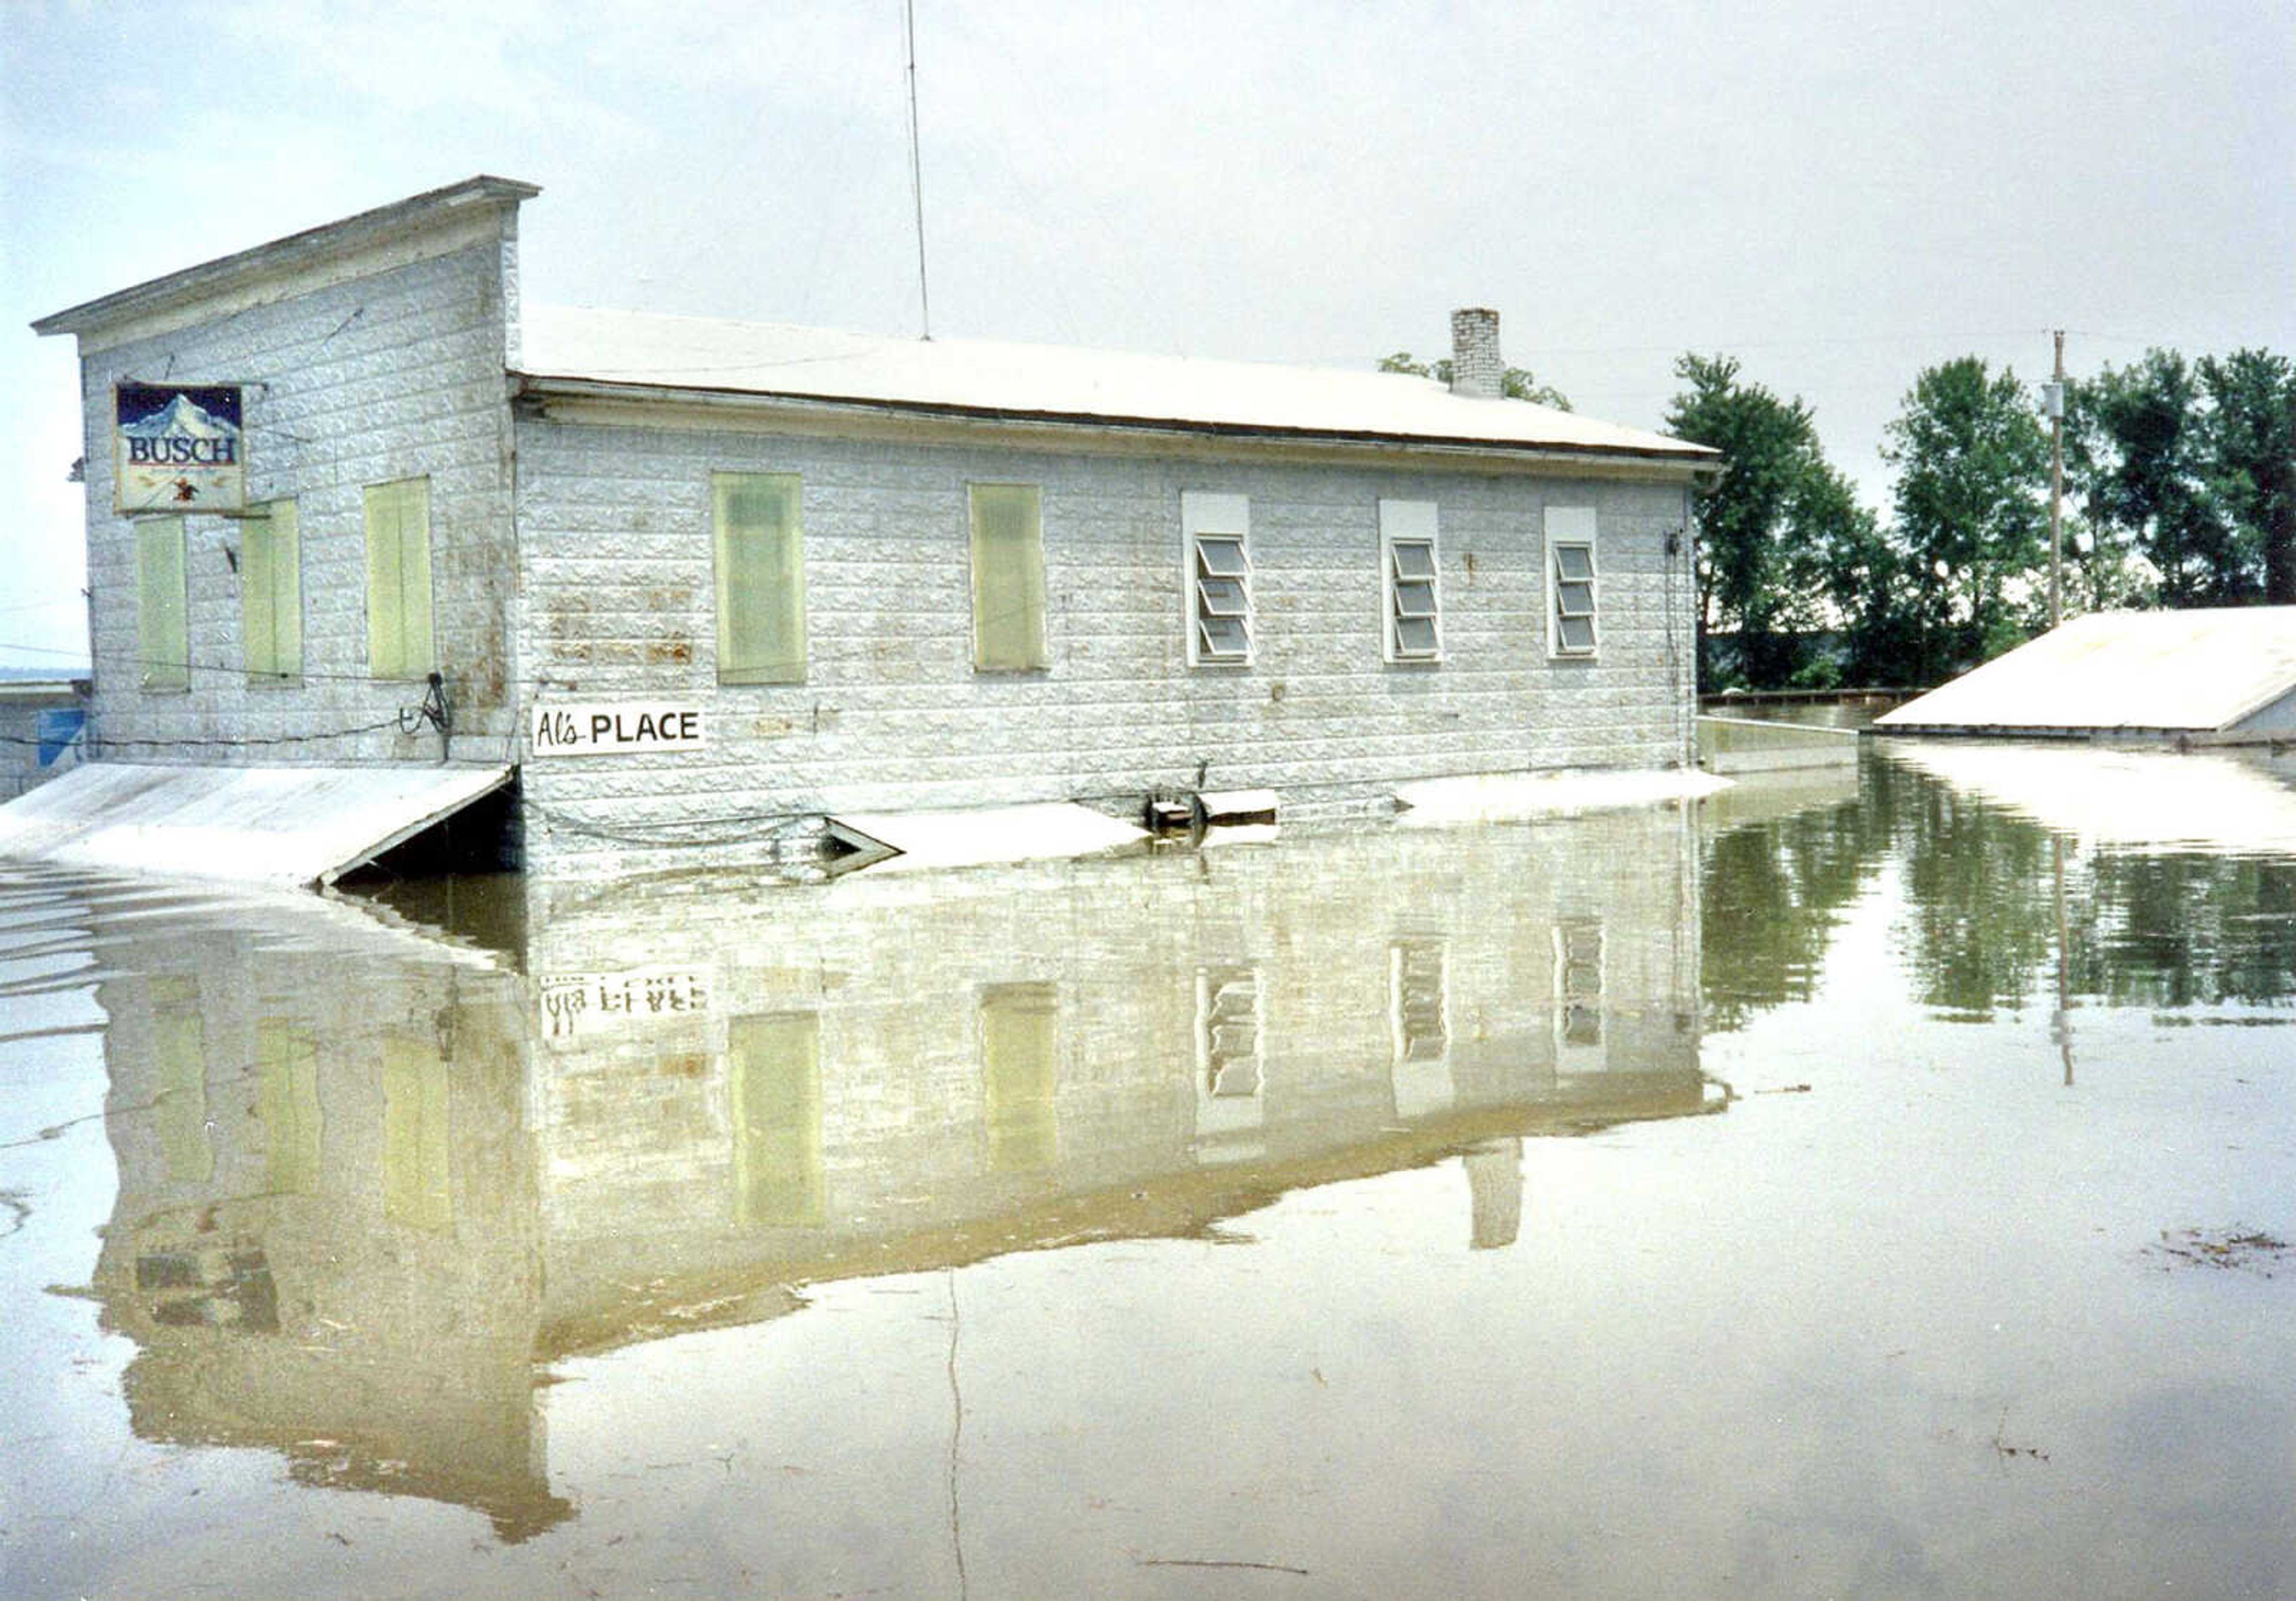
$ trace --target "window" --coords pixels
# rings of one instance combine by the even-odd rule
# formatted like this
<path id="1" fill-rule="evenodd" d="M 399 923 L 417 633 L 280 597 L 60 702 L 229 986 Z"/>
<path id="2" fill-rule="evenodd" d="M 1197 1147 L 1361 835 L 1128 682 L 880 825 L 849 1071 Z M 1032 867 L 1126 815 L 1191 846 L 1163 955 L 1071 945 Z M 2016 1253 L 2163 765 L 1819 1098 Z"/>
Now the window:
<path id="1" fill-rule="evenodd" d="M 161 974 L 151 980 L 152 1060 L 156 1091 L 152 1098 L 160 1147 L 168 1178 L 177 1183 L 206 1184 L 213 1178 L 215 1165 L 206 1083 L 209 1064 L 198 981 L 186 974 Z"/>
<path id="2" fill-rule="evenodd" d="M 1390 943 L 1389 956 L 1389 1012 L 1391 1046 L 1390 1084 L 1397 1115 L 1408 1121 L 1449 1110 L 1456 1097 L 1450 1065 L 1447 996 L 1447 947 L 1440 939 L 1406 939 Z"/>
<path id="3" fill-rule="evenodd" d="M 302 669 L 298 517 L 294 500 L 274 501 L 242 523 L 241 575 L 246 672 L 250 683 L 292 684 L 299 681 Z"/>
<path id="4" fill-rule="evenodd" d="M 1021 982 L 985 986 L 980 994 L 978 1019 L 983 1074 L 988 1167 L 996 1172 L 1042 1171 L 1054 1166 L 1057 1155 L 1056 1053 L 1057 993 L 1050 982 Z"/>
<path id="5" fill-rule="evenodd" d="M 432 618 L 428 479 L 416 478 L 366 487 L 365 506 L 370 676 L 381 679 L 422 678 L 437 667 Z"/>
<path id="6" fill-rule="evenodd" d="M 1195 1117 L 1193 1149 L 1198 1162 L 1209 1163 L 1256 1159 L 1265 1154 L 1264 1130 L 1266 1106 L 1259 971 L 1253 966 L 1200 967 L 1195 982 Z"/>
<path id="7" fill-rule="evenodd" d="M 819 1223 L 824 1215 L 824 1104 L 819 1055 L 819 1019 L 815 1013 L 791 1013 L 735 1017 L 730 1023 L 728 1043 L 729 1088 L 734 1140 L 734 1199 L 736 1221 L 745 1225 L 789 1225 Z"/>
<path id="8" fill-rule="evenodd" d="M 1589 917 L 1559 918 L 1554 932 L 1555 989 L 1554 1031 L 1558 1070 L 1566 1072 L 1599 1071 L 1607 1063 L 1603 1048 L 1604 936 L 1602 920 Z"/>
<path id="9" fill-rule="evenodd" d="M 1447 949 L 1443 940 L 1421 939 L 1395 941 L 1390 948 L 1390 1019 L 1393 1060 L 1397 1063 L 1439 1062 L 1447 1057 L 1449 1044 L 1447 1013 Z"/>
<path id="10" fill-rule="evenodd" d="M 1548 508 L 1545 519 L 1548 553 L 1550 651 L 1556 655 L 1593 655 L 1597 646 L 1596 601 L 1596 571 L 1595 559 L 1595 513 L 1592 508 Z"/>
<path id="11" fill-rule="evenodd" d="M 711 475 L 718 683 L 728 685 L 801 683 L 808 669 L 800 503 L 801 484 L 798 475 L 721 472 Z"/>
<path id="12" fill-rule="evenodd" d="M 1436 554 L 1437 508 L 1433 502 L 1384 500 L 1379 502 L 1385 603 L 1384 654 L 1388 661 L 1432 661 L 1439 659 L 1439 586 Z"/>
<path id="13" fill-rule="evenodd" d="M 1249 552 L 1249 500 L 1239 495 L 1186 492 L 1181 497 L 1185 567 L 1183 581 L 1189 605 L 1188 664 L 1250 664 L 1252 653 L 1252 612 Z"/>
<path id="14" fill-rule="evenodd" d="M 1220 1099 L 1259 1096 L 1262 1088 L 1258 969 L 1214 967 L 1201 969 L 1198 973 L 1196 1039 L 1201 1085 L 1207 1095 Z"/>
<path id="15" fill-rule="evenodd" d="M 977 483 L 969 486 L 973 614 L 974 666 L 979 671 L 1014 671 L 1047 669 L 1045 577 L 1039 489 L 1034 485 Z"/>
<path id="16" fill-rule="evenodd" d="M 382 1176 L 384 1215 L 396 1221 L 428 1230 L 443 1230 L 453 1224 L 452 1139 L 449 1070 L 436 1037 L 395 1033 L 382 1041 L 381 1086 L 383 1094 Z"/>
<path id="17" fill-rule="evenodd" d="M 277 1194 L 313 1195 L 320 1193 L 322 1121 L 317 1092 L 317 1050 L 311 1027 L 299 1020 L 270 1016 L 258 1018 L 256 1027 L 257 1110 L 266 1135 L 268 1188 Z"/>
<path id="18" fill-rule="evenodd" d="M 184 522 L 180 517 L 137 521 L 135 527 L 138 585 L 138 649 L 142 689 L 180 692 L 189 688 Z"/>

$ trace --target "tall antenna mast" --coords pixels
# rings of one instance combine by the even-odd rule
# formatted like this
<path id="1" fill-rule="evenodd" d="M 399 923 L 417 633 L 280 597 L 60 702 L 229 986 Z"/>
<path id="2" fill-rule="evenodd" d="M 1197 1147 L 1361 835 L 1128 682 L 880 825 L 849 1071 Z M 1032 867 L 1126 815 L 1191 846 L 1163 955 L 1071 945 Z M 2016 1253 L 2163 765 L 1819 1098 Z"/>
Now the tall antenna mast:
<path id="1" fill-rule="evenodd" d="M 931 339 L 919 147 L 920 138 L 916 95 L 916 69 L 914 35 L 914 0 L 905 0 L 905 28 L 907 55 L 908 126 L 920 287 L 922 338 L 928 342 Z"/>

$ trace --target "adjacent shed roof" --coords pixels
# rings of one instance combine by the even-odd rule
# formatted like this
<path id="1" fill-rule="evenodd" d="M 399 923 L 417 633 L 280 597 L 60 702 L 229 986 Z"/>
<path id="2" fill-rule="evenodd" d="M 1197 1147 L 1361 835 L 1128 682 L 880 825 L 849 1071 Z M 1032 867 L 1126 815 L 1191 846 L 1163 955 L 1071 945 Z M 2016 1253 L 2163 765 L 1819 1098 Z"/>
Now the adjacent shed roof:
<path id="1" fill-rule="evenodd" d="M 104 762 L 82 766 L 0 809 L 0 856 L 111 870 L 290 887 L 334 882 L 335 878 L 508 783 L 511 772 L 504 767 L 235 768 L 166 767 Z"/>
<path id="2" fill-rule="evenodd" d="M 2254 607 L 2152 612 L 2105 612 L 2081 617 L 1876 719 L 1875 727 L 1891 732 L 2211 734 L 2282 731 L 2296 692 L 2296 607 Z"/>
<path id="3" fill-rule="evenodd" d="M 1682 440 L 1527 402 L 1453 395 L 1443 383 L 1410 375 L 964 340 L 902 339 L 799 326 L 596 309 L 529 307 L 521 314 L 522 372 L 540 389 L 570 383 L 762 396 L 914 409 L 1000 419 L 1080 422 L 1316 439 L 1367 439 L 1583 453 L 1693 465 L 1718 462 L 1717 452 Z"/>

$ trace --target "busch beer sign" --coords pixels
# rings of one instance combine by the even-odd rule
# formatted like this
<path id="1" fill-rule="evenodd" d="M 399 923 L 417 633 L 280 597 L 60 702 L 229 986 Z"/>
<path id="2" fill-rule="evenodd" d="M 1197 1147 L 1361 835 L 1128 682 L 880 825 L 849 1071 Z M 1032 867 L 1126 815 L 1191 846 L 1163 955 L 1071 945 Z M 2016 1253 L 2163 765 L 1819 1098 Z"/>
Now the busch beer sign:
<path id="1" fill-rule="evenodd" d="M 115 509 L 121 513 L 240 513 L 245 508 L 245 477 L 240 385 L 177 385 L 123 382 L 115 386 Z"/>

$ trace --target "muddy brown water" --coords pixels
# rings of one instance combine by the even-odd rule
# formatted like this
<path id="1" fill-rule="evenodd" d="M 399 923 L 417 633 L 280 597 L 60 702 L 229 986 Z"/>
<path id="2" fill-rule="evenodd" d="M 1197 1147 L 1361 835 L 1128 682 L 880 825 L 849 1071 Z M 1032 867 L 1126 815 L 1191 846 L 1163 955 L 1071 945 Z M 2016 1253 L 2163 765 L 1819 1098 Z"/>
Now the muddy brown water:
<path id="1" fill-rule="evenodd" d="M 328 902 L 12 867 L 0 879 L 0 1594 L 30 1596 L 2288 1596 L 2296 1578 L 2296 778 L 2272 760 L 1886 745 L 1854 770 L 1748 784 L 1700 806 L 1461 829 L 1367 828 L 1132 858 L 778 886 L 721 876 L 607 884 L 469 879 Z"/>

